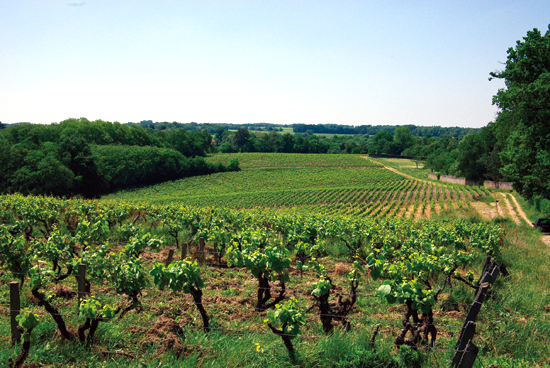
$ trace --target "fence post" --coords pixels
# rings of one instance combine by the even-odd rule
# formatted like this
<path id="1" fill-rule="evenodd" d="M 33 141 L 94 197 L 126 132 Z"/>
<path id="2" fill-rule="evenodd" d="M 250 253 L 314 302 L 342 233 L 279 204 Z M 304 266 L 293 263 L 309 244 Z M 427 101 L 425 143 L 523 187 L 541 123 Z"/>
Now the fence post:
<path id="1" fill-rule="evenodd" d="M 469 340 L 464 353 L 457 368 L 469 368 L 473 367 L 473 365 L 477 357 L 479 350 L 475 344 L 470 340 Z"/>
<path id="2" fill-rule="evenodd" d="M 460 362 L 465 352 L 466 347 L 468 342 L 472 340 L 475 333 L 476 323 L 472 321 L 467 321 L 463 327 L 456 346 L 456 351 L 452 362 L 451 367 L 456 367 Z"/>
<path id="3" fill-rule="evenodd" d="M 185 242 L 184 241 L 181 245 L 181 260 L 182 260 L 186 259 L 187 255 L 188 244 Z"/>
<path id="4" fill-rule="evenodd" d="M 169 251 L 168 256 L 165 262 L 165 266 L 168 267 L 168 266 L 172 261 L 174 253 L 174 249 L 173 248 L 169 248 Z"/>
<path id="5" fill-rule="evenodd" d="M 199 261 L 200 264 L 203 265 L 205 261 L 205 242 L 203 237 L 200 237 L 199 240 L 199 253 L 200 253 L 198 257 Z"/>
<path id="6" fill-rule="evenodd" d="M 20 311 L 20 293 L 19 282 L 14 281 L 10 283 L 10 309 L 11 325 L 11 329 L 12 345 L 21 342 L 21 336 L 16 318 Z"/>
<path id="7" fill-rule="evenodd" d="M 482 283 L 479 288 L 477 292 L 476 297 L 470 309 L 466 318 L 465 324 L 471 321 L 475 322 L 480 311 L 483 302 L 485 297 L 485 294 L 490 285 L 487 283 Z"/>
<path id="8" fill-rule="evenodd" d="M 77 313 L 79 313 L 79 309 L 82 299 L 84 299 L 86 295 L 86 265 L 82 263 L 81 263 L 79 264 L 78 265 L 78 306 Z"/>

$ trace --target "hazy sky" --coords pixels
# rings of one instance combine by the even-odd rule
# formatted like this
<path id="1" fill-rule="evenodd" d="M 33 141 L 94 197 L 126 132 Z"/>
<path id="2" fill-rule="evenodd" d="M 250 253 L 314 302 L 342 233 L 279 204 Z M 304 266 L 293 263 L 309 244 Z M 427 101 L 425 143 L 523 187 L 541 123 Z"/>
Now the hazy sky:
<path id="1" fill-rule="evenodd" d="M 491 103 L 492 96 L 504 85 L 500 80 L 488 81 L 489 72 L 502 68 L 507 49 L 534 27 L 546 32 L 550 23 L 550 1 L 462 1 L 278 1 L 224 1 L 54 0 L 0 0 L 0 121 L 7 123 L 21 122 L 50 123 L 73 117 L 123 122 L 146 120 L 179 122 L 309 124 L 329 123 L 355 125 L 403 124 L 480 127 L 494 119 L 496 109 Z"/>

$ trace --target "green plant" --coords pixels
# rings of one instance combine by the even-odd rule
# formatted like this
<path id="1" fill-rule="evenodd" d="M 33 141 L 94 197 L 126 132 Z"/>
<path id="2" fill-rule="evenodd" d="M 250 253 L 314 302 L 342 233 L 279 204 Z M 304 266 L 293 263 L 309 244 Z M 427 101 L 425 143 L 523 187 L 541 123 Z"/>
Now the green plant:
<path id="1" fill-rule="evenodd" d="M 78 328 L 78 332 L 79 340 L 88 344 L 90 343 L 97 329 L 100 322 L 107 322 L 114 318 L 116 314 L 121 310 L 114 307 L 114 306 L 103 303 L 99 300 L 92 296 L 83 300 L 82 299 L 79 309 L 79 316 L 86 318 L 85 323 Z M 90 330 L 87 337 L 85 335 L 85 331 L 89 329 Z"/>
<path id="2" fill-rule="evenodd" d="M 33 329 L 38 326 L 41 322 L 40 317 L 27 309 L 24 309 L 17 315 L 16 320 L 20 328 L 21 328 L 25 331 L 22 336 L 24 341 L 21 350 L 21 352 L 17 359 L 14 361 L 10 358 L 9 364 L 11 368 L 20 368 L 24 363 L 28 355 L 30 350 L 31 340 L 31 334 Z"/>
<path id="3" fill-rule="evenodd" d="M 150 274 L 154 277 L 154 282 L 161 290 L 167 286 L 175 292 L 182 292 L 191 294 L 195 304 L 203 320 L 203 327 L 205 331 L 209 332 L 209 318 L 203 305 L 202 296 L 203 294 L 202 289 L 205 285 L 201 277 L 200 267 L 197 262 L 187 258 L 186 260 L 174 262 L 166 267 L 158 262 L 154 264 Z"/>
<path id="4" fill-rule="evenodd" d="M 294 297 L 292 297 L 282 305 L 277 304 L 274 310 L 269 310 L 267 313 L 267 319 L 264 321 L 276 336 L 277 335 L 281 337 L 285 346 L 287 349 L 292 360 L 295 360 L 295 351 L 291 340 L 300 334 L 300 327 L 305 325 L 305 314 Z"/>

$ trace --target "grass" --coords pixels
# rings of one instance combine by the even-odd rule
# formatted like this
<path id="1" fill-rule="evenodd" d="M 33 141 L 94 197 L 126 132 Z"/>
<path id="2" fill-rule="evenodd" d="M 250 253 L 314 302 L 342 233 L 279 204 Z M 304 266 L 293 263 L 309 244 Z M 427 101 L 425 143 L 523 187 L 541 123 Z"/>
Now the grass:
<path id="1" fill-rule="evenodd" d="M 371 160 L 366 160 L 361 155 L 338 154 L 297 154 L 289 153 L 285 154 L 277 153 L 234 153 L 230 154 L 218 154 L 208 157 L 207 161 L 214 164 L 221 163 L 227 165 L 232 159 L 239 159 L 239 164 L 242 169 L 263 168 L 326 168 L 330 167 L 335 168 L 351 168 L 380 166 L 381 165 Z"/>
<path id="2" fill-rule="evenodd" d="M 428 173 L 431 173 L 431 170 L 424 168 L 423 164 L 421 163 L 417 166 L 415 162 L 409 159 L 385 158 L 370 158 L 374 161 L 376 161 L 386 166 L 391 167 L 404 173 L 412 176 L 416 178 L 424 180 L 428 180 Z"/>

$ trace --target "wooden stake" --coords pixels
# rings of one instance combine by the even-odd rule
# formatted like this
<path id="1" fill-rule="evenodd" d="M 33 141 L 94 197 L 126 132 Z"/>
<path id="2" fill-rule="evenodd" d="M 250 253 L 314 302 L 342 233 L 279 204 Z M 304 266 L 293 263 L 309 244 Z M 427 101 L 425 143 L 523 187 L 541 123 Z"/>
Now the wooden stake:
<path id="1" fill-rule="evenodd" d="M 10 283 L 10 307 L 11 327 L 12 345 L 21 342 L 21 335 L 18 329 L 18 323 L 16 319 L 17 315 L 19 315 L 20 309 L 20 305 L 19 282 L 14 281 Z"/>
<path id="2" fill-rule="evenodd" d="M 181 260 L 182 260 L 186 259 L 187 255 L 188 244 L 185 242 L 184 241 L 181 245 Z"/>
<path id="3" fill-rule="evenodd" d="M 174 249 L 173 248 L 169 248 L 169 251 L 168 256 L 165 262 L 165 266 L 168 267 L 168 266 L 172 261 L 174 253 Z"/>
<path id="4" fill-rule="evenodd" d="M 198 255 L 199 262 L 202 266 L 204 264 L 205 260 L 205 242 L 203 237 L 200 237 L 199 240 L 199 257 Z"/>
<path id="5" fill-rule="evenodd" d="M 86 265 L 81 263 L 82 264 L 78 264 L 78 308 L 77 313 L 79 312 L 79 308 L 82 300 L 85 298 L 86 294 L 86 282 L 85 284 L 86 278 L 85 280 L 86 272 Z"/>

